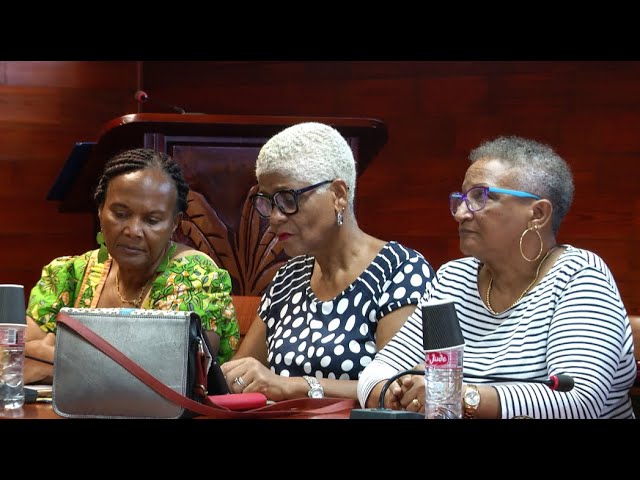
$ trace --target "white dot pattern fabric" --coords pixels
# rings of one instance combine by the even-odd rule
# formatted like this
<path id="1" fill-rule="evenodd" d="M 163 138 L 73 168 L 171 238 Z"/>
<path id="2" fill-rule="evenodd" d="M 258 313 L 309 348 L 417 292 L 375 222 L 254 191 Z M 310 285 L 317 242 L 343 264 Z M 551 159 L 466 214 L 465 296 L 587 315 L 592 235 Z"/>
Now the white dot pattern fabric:
<path id="1" fill-rule="evenodd" d="M 283 376 L 311 375 L 320 378 L 335 378 L 357 380 L 361 372 L 372 360 L 376 352 L 375 340 L 378 323 L 381 318 L 399 308 L 411 304 L 416 305 L 434 275 L 434 270 L 419 252 L 390 241 L 381 250 L 369 266 L 351 285 L 333 299 L 326 301 L 319 301 L 311 290 L 310 281 L 314 266 L 314 258 L 310 256 L 300 256 L 290 259 L 277 273 L 262 297 L 258 313 L 267 326 L 268 360 L 272 371 Z"/>

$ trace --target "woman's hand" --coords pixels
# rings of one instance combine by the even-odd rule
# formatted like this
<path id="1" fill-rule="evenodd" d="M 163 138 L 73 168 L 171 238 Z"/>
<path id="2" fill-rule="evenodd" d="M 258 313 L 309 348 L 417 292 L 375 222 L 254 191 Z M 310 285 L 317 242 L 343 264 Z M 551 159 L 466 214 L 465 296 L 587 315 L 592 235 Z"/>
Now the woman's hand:
<path id="1" fill-rule="evenodd" d="M 425 390 L 424 375 L 406 375 L 399 378 L 397 381 L 400 387 L 402 394 L 399 400 L 401 407 L 408 411 L 424 413 L 425 396 Z"/>
<path id="2" fill-rule="evenodd" d="M 278 401 L 288 398 L 287 392 L 286 388 L 290 377 L 282 377 L 274 373 L 253 357 L 245 357 L 235 360 L 230 360 L 221 365 L 221 368 L 231 392 L 235 393 L 252 392 L 258 392 L 264 394 L 269 400 Z"/>

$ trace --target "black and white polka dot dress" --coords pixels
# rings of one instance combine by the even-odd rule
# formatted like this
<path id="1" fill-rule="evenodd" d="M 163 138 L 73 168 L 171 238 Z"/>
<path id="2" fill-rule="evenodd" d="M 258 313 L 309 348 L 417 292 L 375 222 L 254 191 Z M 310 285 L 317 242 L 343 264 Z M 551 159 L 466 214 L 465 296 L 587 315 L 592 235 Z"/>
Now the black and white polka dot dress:
<path id="1" fill-rule="evenodd" d="M 378 321 L 387 314 L 401 307 L 411 304 L 416 304 L 434 275 L 434 270 L 419 252 L 393 241 L 386 244 L 367 268 L 352 284 L 332 300 L 319 301 L 311 290 L 310 281 L 314 266 L 314 258 L 310 256 L 294 257 L 281 267 L 263 295 L 258 312 L 267 327 L 268 360 L 272 371 L 283 376 L 296 376 L 309 375 L 321 378 L 357 380 L 360 373 L 373 358 L 376 352 L 375 340 Z"/>

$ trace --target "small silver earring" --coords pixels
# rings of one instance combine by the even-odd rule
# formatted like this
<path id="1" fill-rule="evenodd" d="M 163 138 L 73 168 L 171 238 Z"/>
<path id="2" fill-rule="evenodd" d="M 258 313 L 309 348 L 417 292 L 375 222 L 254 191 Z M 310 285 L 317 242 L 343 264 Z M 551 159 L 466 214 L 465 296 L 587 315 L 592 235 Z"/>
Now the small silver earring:
<path id="1" fill-rule="evenodd" d="M 337 214 L 337 224 L 338 226 L 342 226 L 344 222 L 344 217 L 342 211 L 339 211 Z"/>

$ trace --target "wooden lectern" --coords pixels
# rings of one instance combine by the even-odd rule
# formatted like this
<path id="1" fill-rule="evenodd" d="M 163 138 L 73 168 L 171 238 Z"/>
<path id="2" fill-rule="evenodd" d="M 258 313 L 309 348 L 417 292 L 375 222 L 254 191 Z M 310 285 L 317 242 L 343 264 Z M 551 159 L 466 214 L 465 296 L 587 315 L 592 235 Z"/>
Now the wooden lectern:
<path id="1" fill-rule="evenodd" d="M 388 140 L 384 122 L 375 119 L 357 118 L 271 116 L 238 116 L 226 115 L 142 113 L 122 116 L 106 123 L 95 144 L 78 143 L 51 191 L 49 199 L 61 200 L 60 212 L 90 212 L 96 209 L 93 196 L 98 177 L 107 159 L 125 149 L 145 147 L 169 153 L 180 166 L 191 189 L 188 199 L 188 209 L 174 239 L 207 253 L 231 274 L 234 295 L 261 295 L 277 270 L 287 258 L 274 235 L 268 230 L 268 221 L 261 219 L 246 199 L 257 190 L 255 174 L 255 162 L 261 146 L 272 136 L 287 127 L 300 122 L 315 121 L 328 124 L 339 130 L 353 149 L 359 176 Z"/>

